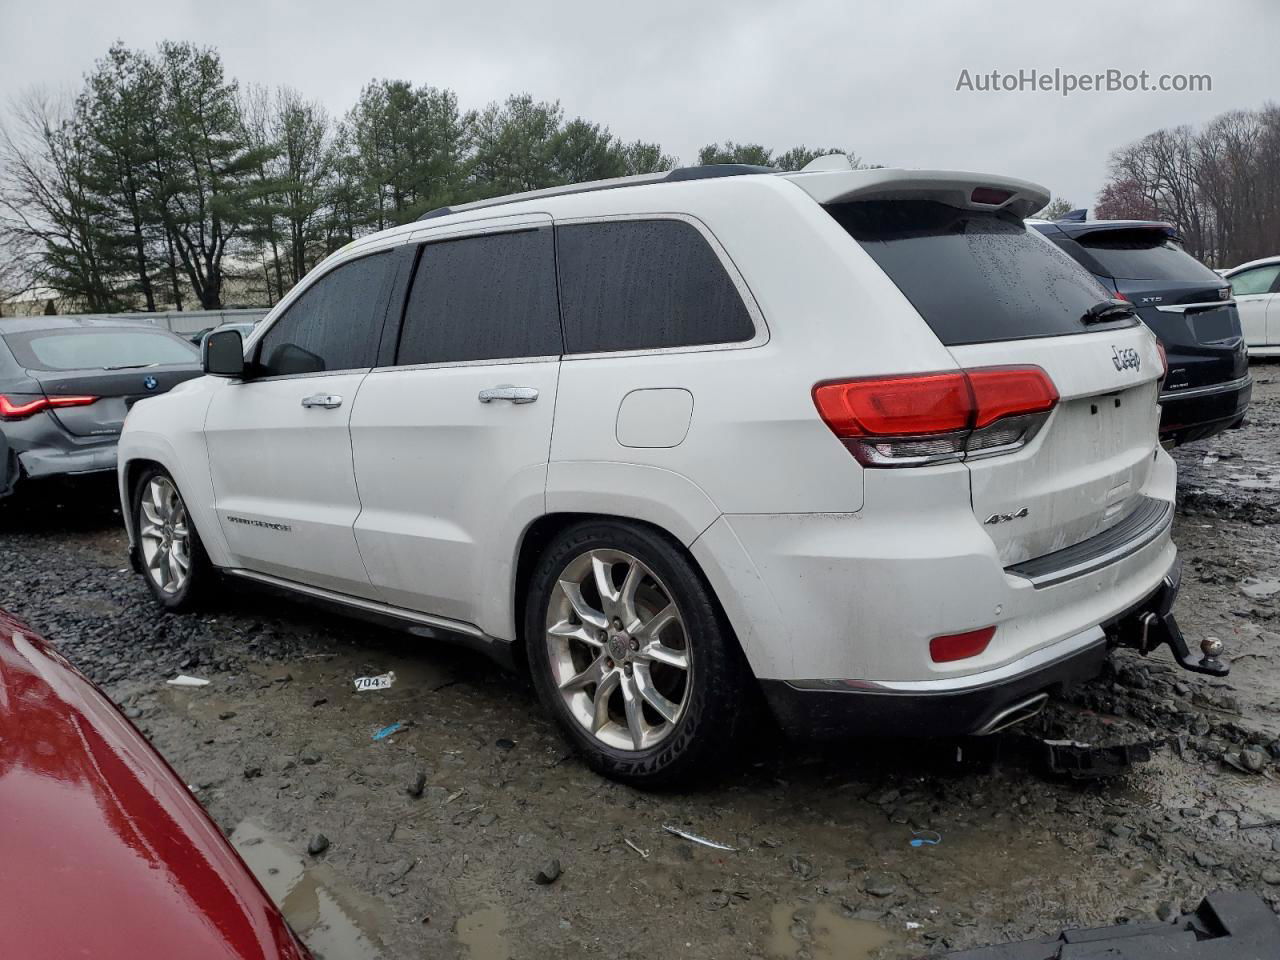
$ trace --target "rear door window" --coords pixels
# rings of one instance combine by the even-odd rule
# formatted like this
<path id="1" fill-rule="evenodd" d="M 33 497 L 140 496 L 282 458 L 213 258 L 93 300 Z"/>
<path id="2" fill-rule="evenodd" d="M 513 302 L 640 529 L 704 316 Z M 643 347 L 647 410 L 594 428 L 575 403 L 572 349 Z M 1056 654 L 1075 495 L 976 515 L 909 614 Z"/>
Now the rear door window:
<path id="1" fill-rule="evenodd" d="M 4 340 L 17 360 L 26 368 L 52 371 L 129 369 L 156 366 L 198 363 L 199 351 L 187 341 L 165 331 L 123 328 L 63 329 L 7 334 Z"/>
<path id="2" fill-rule="evenodd" d="M 406 306 L 397 359 L 400 365 L 559 356 L 563 351 L 556 290 L 554 237 L 548 227 L 429 243 L 423 246 Z"/>
<path id="3" fill-rule="evenodd" d="M 1163 231 L 1145 230 L 1105 230 L 1080 236 L 1075 239 L 1116 279 L 1213 283 L 1224 285 L 1223 279 L 1187 253 Z"/>
<path id="4" fill-rule="evenodd" d="M 384 321 L 389 272 L 393 267 L 392 254 L 385 252 L 362 257 L 334 268 L 308 287 L 263 336 L 259 342 L 258 357 L 261 375 L 267 376 L 361 369 L 373 367 Z"/>
<path id="5" fill-rule="evenodd" d="M 930 199 L 863 200 L 827 206 L 828 213 L 861 245 L 905 295 L 945 346 L 950 346 L 1074 334 L 1112 327 L 1117 323 L 1086 325 L 1082 319 L 1090 307 L 1111 296 L 1096 279 L 1056 246 L 1012 216 L 957 208 Z M 1138 321 L 1125 319 L 1124 326 Z"/>
<path id="6" fill-rule="evenodd" d="M 754 324 L 739 291 L 714 250 L 696 227 L 679 219 L 625 220 L 557 226 L 557 250 L 566 347 L 569 354 L 657 349 L 750 341 L 755 335 Z"/>

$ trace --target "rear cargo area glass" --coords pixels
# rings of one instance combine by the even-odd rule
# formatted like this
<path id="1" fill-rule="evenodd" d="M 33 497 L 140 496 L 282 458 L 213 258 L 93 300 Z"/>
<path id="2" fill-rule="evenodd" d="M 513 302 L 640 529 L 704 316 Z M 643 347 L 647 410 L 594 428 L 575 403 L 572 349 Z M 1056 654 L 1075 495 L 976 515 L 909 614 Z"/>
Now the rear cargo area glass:
<path id="1" fill-rule="evenodd" d="M 1226 286 L 1226 281 L 1187 253 L 1161 231 L 1143 230 L 1106 230 L 1078 237 L 1077 241 L 1116 279 L 1149 280 L 1166 280 L 1178 282 L 1205 282 L 1219 287 Z"/>
<path id="2" fill-rule="evenodd" d="M 18 360 L 25 368 L 58 371 L 141 367 L 155 365 L 198 363 L 200 353 L 193 345 L 176 336 L 164 332 L 113 328 L 109 330 L 55 330 L 9 334 L 3 338 Z"/>
<path id="3" fill-rule="evenodd" d="M 828 205 L 825 209 L 864 248 L 911 302 L 943 344 L 951 346 L 1082 333 L 1117 326 L 1113 324 L 1086 326 L 1082 319 L 1088 309 L 1109 296 L 1107 291 L 1073 260 L 1015 218 L 987 212 L 963 209 L 925 199 L 884 199 Z"/>

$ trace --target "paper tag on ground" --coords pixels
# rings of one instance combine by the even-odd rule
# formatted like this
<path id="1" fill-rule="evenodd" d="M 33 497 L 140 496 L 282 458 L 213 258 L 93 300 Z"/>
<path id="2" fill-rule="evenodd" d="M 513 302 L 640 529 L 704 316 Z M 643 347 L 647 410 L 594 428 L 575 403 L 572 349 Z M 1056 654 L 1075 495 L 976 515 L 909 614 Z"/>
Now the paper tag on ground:
<path id="1" fill-rule="evenodd" d="M 369 677 L 361 677 L 354 680 L 355 687 L 357 691 L 377 690 L 390 688 L 394 681 L 395 675 L 393 671 L 382 675 Z"/>

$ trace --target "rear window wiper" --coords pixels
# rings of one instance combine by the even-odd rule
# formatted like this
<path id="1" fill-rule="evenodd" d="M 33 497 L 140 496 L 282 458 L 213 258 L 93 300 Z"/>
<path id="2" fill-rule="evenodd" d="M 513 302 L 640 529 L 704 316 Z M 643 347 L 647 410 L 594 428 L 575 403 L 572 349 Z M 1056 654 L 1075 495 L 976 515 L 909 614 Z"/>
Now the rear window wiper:
<path id="1" fill-rule="evenodd" d="M 147 363 L 123 364 L 102 367 L 103 370 L 113 371 L 117 370 L 136 369 L 154 367 L 160 364 L 157 362 L 151 362 Z"/>
<path id="2" fill-rule="evenodd" d="M 1123 318 L 1136 316 L 1136 311 L 1132 304 L 1124 300 L 1116 299 L 1107 299 L 1099 302 L 1090 307 L 1081 317 L 1081 322 L 1087 325 L 1123 319 Z"/>

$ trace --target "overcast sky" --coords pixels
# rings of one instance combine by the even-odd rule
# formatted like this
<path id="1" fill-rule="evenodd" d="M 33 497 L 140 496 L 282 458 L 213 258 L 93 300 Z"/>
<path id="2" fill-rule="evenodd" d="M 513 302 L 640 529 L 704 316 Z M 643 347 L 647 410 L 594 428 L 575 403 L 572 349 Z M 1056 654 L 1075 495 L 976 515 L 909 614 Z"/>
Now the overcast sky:
<path id="1" fill-rule="evenodd" d="M 519 91 L 561 102 L 567 114 L 606 123 L 621 138 L 660 141 L 665 151 L 692 163 L 701 144 L 732 138 L 782 149 L 797 144 L 848 147 L 869 161 L 891 166 L 959 168 L 1009 174 L 1039 182 L 1078 205 L 1093 204 L 1109 151 L 1161 126 L 1202 122 L 1218 113 L 1280 98 L 1280 3 L 1270 0 L 1223 2 L 1094 0 L 855 3 L 758 0 L 610 3 L 605 0 L 545 0 L 510 4 L 376 0 L 132 0 L 0 0 L 0 104 L 32 84 L 71 90 L 115 38 L 146 49 L 165 38 L 217 46 L 231 75 L 243 82 L 292 85 L 341 115 L 370 78 L 388 77 L 455 89 L 464 109 Z M 1211 93 L 957 92 L 960 75 L 1033 69 L 1089 74 L 1109 69 L 1212 76 Z"/>

